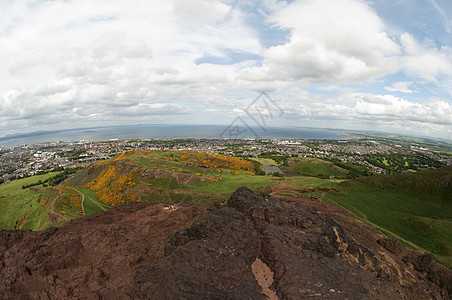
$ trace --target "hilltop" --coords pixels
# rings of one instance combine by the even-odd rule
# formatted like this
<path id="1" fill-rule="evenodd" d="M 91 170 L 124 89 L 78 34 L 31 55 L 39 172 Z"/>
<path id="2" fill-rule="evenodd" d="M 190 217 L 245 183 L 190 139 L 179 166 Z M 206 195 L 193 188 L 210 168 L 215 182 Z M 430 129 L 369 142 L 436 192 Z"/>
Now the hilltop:
<path id="1" fill-rule="evenodd" d="M 207 204 L 180 203 L 176 205 L 144 202 L 125 202 L 107 211 L 70 221 L 64 225 L 38 232 L 24 231 L 0 231 L 0 298 L 13 300 L 19 296 L 33 299 L 48 298 L 127 298 L 143 299 L 219 297 L 265 299 L 310 297 L 365 298 L 393 299 L 398 298 L 448 298 L 451 292 L 451 271 L 435 262 L 433 256 L 406 249 L 396 241 L 382 236 L 344 210 L 329 204 L 300 199 L 296 202 L 284 202 L 267 194 L 257 196 L 248 188 L 240 188 L 228 200 Z"/>
<path id="2" fill-rule="evenodd" d="M 248 176 L 253 175 L 254 165 L 249 161 L 229 156 L 191 151 L 171 151 L 134 151 L 126 152 L 111 160 L 98 162 L 79 172 L 68 181 L 68 186 L 87 188 L 94 192 L 98 200 L 104 204 L 113 206 L 126 201 L 146 201 L 161 200 L 163 195 L 170 201 L 179 201 L 188 200 L 194 188 L 199 188 L 200 197 L 195 200 L 199 201 L 210 197 L 209 192 L 201 188 L 212 189 L 212 185 L 218 185 L 226 178 L 236 175 Z"/>

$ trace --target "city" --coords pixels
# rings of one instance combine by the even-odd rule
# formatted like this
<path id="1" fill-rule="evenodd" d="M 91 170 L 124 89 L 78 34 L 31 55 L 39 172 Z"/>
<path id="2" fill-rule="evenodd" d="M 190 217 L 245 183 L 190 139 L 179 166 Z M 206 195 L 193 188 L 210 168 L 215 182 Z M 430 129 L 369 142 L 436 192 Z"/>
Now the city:
<path id="1" fill-rule="evenodd" d="M 412 142 L 406 142 L 362 137 L 358 138 L 339 140 L 313 140 L 239 139 L 156 139 L 134 140 L 87 141 L 46 143 L 0 148 L 0 182 L 8 182 L 12 180 L 49 172 L 55 170 L 85 166 L 96 160 L 107 159 L 123 152 L 131 150 L 192 150 L 202 152 L 249 158 L 266 157 L 279 157 L 283 159 L 289 157 L 307 157 L 324 159 L 330 161 L 365 166 L 370 174 L 408 171 L 452 165 L 452 157 L 450 149 L 438 146 L 429 147 Z"/>

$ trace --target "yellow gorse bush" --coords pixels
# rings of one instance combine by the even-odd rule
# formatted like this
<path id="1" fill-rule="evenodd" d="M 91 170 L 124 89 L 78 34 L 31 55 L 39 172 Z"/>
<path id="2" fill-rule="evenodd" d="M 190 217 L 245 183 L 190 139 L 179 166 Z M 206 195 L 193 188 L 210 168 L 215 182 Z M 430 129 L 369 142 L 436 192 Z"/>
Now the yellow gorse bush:
<path id="1" fill-rule="evenodd" d="M 123 164 L 120 160 L 129 159 L 134 165 L 134 159 L 138 159 L 141 162 L 147 160 L 158 162 L 160 168 L 167 169 L 172 172 L 185 172 L 181 167 L 181 163 L 191 167 L 198 167 L 201 172 L 202 168 L 209 172 L 224 173 L 230 173 L 239 175 L 254 175 L 253 171 L 254 167 L 252 162 L 239 158 L 216 154 L 191 151 L 175 151 L 171 150 L 157 151 L 151 150 L 147 151 L 143 150 L 125 152 L 113 159 L 102 164 L 95 164 L 92 168 L 99 167 L 104 168 L 98 176 L 84 186 L 94 192 L 98 200 L 103 203 L 108 205 L 113 206 L 126 201 L 141 201 L 140 197 L 130 191 L 138 184 L 133 181 L 140 176 L 142 169 L 136 168 L 129 169 L 126 171 L 122 169 L 124 165 L 127 170 L 127 163 Z M 199 172 L 195 175 L 204 176 L 217 180 L 224 180 L 220 177 Z M 157 177 L 153 173 L 145 176 L 148 180 Z M 157 186 L 157 192 L 162 193 L 165 188 Z M 147 183 L 148 188 L 154 185 L 152 183 Z M 157 169 L 155 165 L 148 168 Z"/>
<path id="2" fill-rule="evenodd" d="M 63 205 L 69 208 L 78 208 L 77 213 L 81 215 L 82 214 L 81 203 L 81 198 L 79 193 L 71 188 L 63 186 L 55 187 L 55 189 L 59 191 L 60 196 L 55 203 L 61 207 Z"/>
<path id="3" fill-rule="evenodd" d="M 132 182 L 136 176 L 136 172 L 128 173 L 124 173 L 118 174 L 117 170 L 115 165 L 109 165 L 107 169 L 103 170 L 99 176 L 84 187 L 86 187 L 95 192 L 97 199 L 101 202 L 110 206 L 114 206 L 125 201 L 137 201 L 136 195 L 124 196 L 125 186 L 134 187 L 136 184 Z"/>
<path id="4" fill-rule="evenodd" d="M 225 171 L 225 169 L 229 169 L 233 174 L 237 174 L 254 175 L 252 171 L 254 168 L 253 164 L 249 161 L 240 158 L 227 156 L 218 154 L 198 152 L 194 151 L 179 151 L 171 154 L 178 155 L 182 163 L 188 163 L 193 162 L 199 165 L 207 168 L 211 171 L 219 172 L 220 173 Z"/>

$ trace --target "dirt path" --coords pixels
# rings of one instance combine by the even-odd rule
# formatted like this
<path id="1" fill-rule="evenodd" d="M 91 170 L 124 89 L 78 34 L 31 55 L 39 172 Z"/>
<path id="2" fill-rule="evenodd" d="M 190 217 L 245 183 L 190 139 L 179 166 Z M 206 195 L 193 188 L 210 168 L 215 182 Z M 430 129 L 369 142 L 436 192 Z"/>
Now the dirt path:
<path id="1" fill-rule="evenodd" d="M 57 199 L 62 196 L 62 195 L 61 191 L 57 190 L 58 189 L 50 188 L 53 190 L 58 194 L 51 200 L 48 215 L 50 220 L 52 224 L 56 224 L 56 223 L 60 222 L 61 218 L 63 221 L 67 221 L 69 220 L 67 217 L 60 214 L 54 211 L 54 204 Z"/>
<path id="2" fill-rule="evenodd" d="M 81 211 L 83 216 L 85 216 L 84 207 L 83 205 L 85 196 L 84 195 L 83 193 L 79 192 L 81 195 L 82 196 L 81 201 Z"/>
<path id="3" fill-rule="evenodd" d="M 70 189 L 80 194 L 81 196 L 81 212 L 84 217 L 85 215 L 84 209 L 83 202 L 84 204 L 85 195 L 81 192 L 74 188 L 70 187 L 65 186 L 67 187 L 66 188 Z"/>
<path id="4" fill-rule="evenodd" d="M 264 158 L 265 162 L 265 163 L 262 167 L 262 171 L 266 172 L 265 169 L 265 168 L 271 164 L 271 162 L 269 160 L 265 159 Z"/>

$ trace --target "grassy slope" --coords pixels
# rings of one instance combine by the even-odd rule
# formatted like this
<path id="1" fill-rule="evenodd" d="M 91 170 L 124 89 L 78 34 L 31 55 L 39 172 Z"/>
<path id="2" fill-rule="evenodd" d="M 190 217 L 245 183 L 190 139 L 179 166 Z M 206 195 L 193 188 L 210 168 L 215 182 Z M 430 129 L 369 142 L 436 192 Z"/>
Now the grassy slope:
<path id="1" fill-rule="evenodd" d="M 189 191 L 188 196 L 181 196 L 177 197 L 176 193 L 169 192 L 167 200 L 172 201 L 184 200 L 189 201 L 193 200 L 192 195 L 197 196 L 194 201 L 204 202 L 216 200 L 225 200 L 238 188 L 242 186 L 248 187 L 259 193 L 270 193 L 274 187 L 283 184 L 289 185 L 297 189 L 305 188 L 313 185 L 320 186 L 329 186 L 335 180 L 323 180 L 312 177 L 308 178 L 294 177 L 276 178 L 268 176 L 260 176 L 243 174 L 240 170 L 238 174 L 228 172 L 228 168 L 219 169 L 223 172 L 218 172 L 218 169 L 200 168 L 195 165 L 188 166 L 181 162 L 175 155 L 171 161 L 165 160 L 164 161 L 151 159 L 155 157 L 161 158 L 166 156 L 163 153 L 157 152 L 152 154 L 145 159 L 139 155 L 133 155 L 129 158 L 148 168 L 166 169 L 166 170 L 193 174 L 193 177 L 214 177 L 221 178 L 221 180 L 203 181 L 194 181 L 185 185 L 181 182 L 170 178 L 143 180 L 145 179 L 135 180 L 138 183 L 151 183 L 155 186 L 161 186 L 170 190 L 175 189 Z M 264 159 L 261 162 L 265 164 L 265 161 L 274 162 L 270 159 Z"/>
<path id="2" fill-rule="evenodd" d="M 38 180 L 42 181 L 57 174 L 59 172 L 53 172 L 47 174 L 34 176 L 13 181 L 7 184 L 0 185 L 0 228 L 5 229 L 20 229 L 43 230 L 53 225 L 49 218 L 50 205 L 54 203 L 54 212 L 58 214 L 63 218 L 76 218 L 80 216 L 76 212 L 80 210 L 67 201 L 68 193 L 57 193 L 58 188 L 45 188 L 41 185 L 22 190 L 22 186 L 37 182 Z M 108 207 L 98 202 L 90 190 L 81 190 L 85 195 L 85 215 L 108 209 Z M 59 213 L 63 210 L 69 214 Z"/>
<path id="3" fill-rule="evenodd" d="M 315 158 L 289 158 L 282 168 L 285 172 L 310 176 L 336 177 L 337 178 L 350 178 L 346 170 L 340 167 L 335 166 L 333 163 L 319 159 Z"/>
<path id="4" fill-rule="evenodd" d="M 47 219 L 47 212 L 49 208 L 50 200 L 53 196 L 52 192 L 47 192 L 42 188 L 31 189 L 22 190 L 12 193 L 0 196 L 0 211 L 2 212 L 0 215 L 0 227 L 6 229 L 31 229 L 36 230 L 49 227 L 50 223 Z"/>
<path id="5" fill-rule="evenodd" d="M 51 172 L 49 173 L 25 178 L 12 181 L 6 184 L 1 184 L 0 187 L 0 195 L 4 195 L 10 193 L 16 192 L 20 192 L 22 190 L 22 186 L 38 182 L 39 180 L 43 181 L 59 173 L 60 172 Z"/>
<path id="6" fill-rule="evenodd" d="M 139 151 L 95 165 L 90 168 L 78 172 L 76 176 L 68 181 L 68 185 L 89 188 L 98 199 L 103 193 L 107 193 L 113 189 L 117 190 L 122 197 L 117 197 L 116 201 L 129 201 L 133 198 L 143 201 L 193 201 L 202 202 L 222 199 L 226 199 L 239 185 L 247 185 L 257 188 L 266 184 L 265 178 L 251 175 L 252 163 L 236 158 L 227 157 L 219 155 L 215 156 L 199 156 L 196 152 L 158 151 L 146 152 Z M 115 182 L 121 181 L 121 176 L 128 178 L 119 187 Z M 116 176 L 107 177 L 116 172 Z M 142 175 L 143 171 L 148 175 Z"/>
<path id="7" fill-rule="evenodd" d="M 94 193 L 88 189 L 84 188 L 74 188 L 79 192 L 84 194 L 84 209 L 85 215 L 89 215 L 98 212 L 108 210 L 110 207 L 106 205 L 99 202 L 96 197 Z"/>
<path id="8" fill-rule="evenodd" d="M 79 171 L 75 177 L 68 181 L 68 185 L 81 187 L 90 188 L 93 196 L 101 194 L 102 190 L 92 189 L 93 180 L 105 181 L 108 169 L 113 165 L 117 170 L 121 170 L 121 177 L 138 171 L 141 175 L 144 171 L 147 175 L 129 176 L 129 182 L 120 186 L 119 192 L 125 197 L 135 194 L 138 200 L 147 201 L 178 202 L 183 201 L 203 202 L 225 200 L 240 186 L 246 186 L 258 192 L 271 192 L 274 186 L 285 183 L 301 189 L 314 184 L 320 186 L 327 186 L 329 181 L 325 181 L 315 178 L 305 178 L 301 182 L 300 178 L 293 177 L 289 178 L 275 178 L 267 176 L 256 176 L 238 167 L 227 167 L 223 163 L 224 156 L 212 157 L 208 163 L 200 161 L 194 153 L 189 151 L 184 152 L 185 156 L 176 151 L 156 151 L 152 152 L 138 152 L 95 165 L 90 169 Z M 110 181 L 106 186 L 105 191 L 116 187 Z M 235 162 L 243 160 L 236 158 L 230 158 Z M 210 167 L 199 167 L 204 164 Z M 114 176 L 113 180 L 118 179 Z"/>
<path id="9" fill-rule="evenodd" d="M 35 230 L 48 227 L 50 223 L 47 219 L 46 209 L 48 210 L 49 203 L 48 199 L 54 195 L 50 192 L 47 193 L 45 188 L 42 187 L 42 185 L 34 187 L 30 189 L 22 189 L 22 186 L 34 183 L 39 180 L 43 181 L 57 174 L 59 172 L 53 172 L 42 175 L 39 175 L 16 180 L 9 183 L 0 185 L 0 228 L 9 229 L 14 229 L 18 228 L 25 229 L 33 229 Z"/>
<path id="10" fill-rule="evenodd" d="M 432 198 L 428 201 L 424 200 L 407 189 L 395 189 L 381 188 L 358 182 L 348 182 L 348 185 L 338 186 L 340 193 L 329 192 L 322 196 L 324 200 L 330 203 L 338 204 L 349 210 L 370 224 L 380 229 L 384 233 L 394 237 L 398 237 L 410 247 L 431 251 L 442 263 L 452 266 L 452 224 L 451 214 L 452 204 L 439 198 Z"/>

